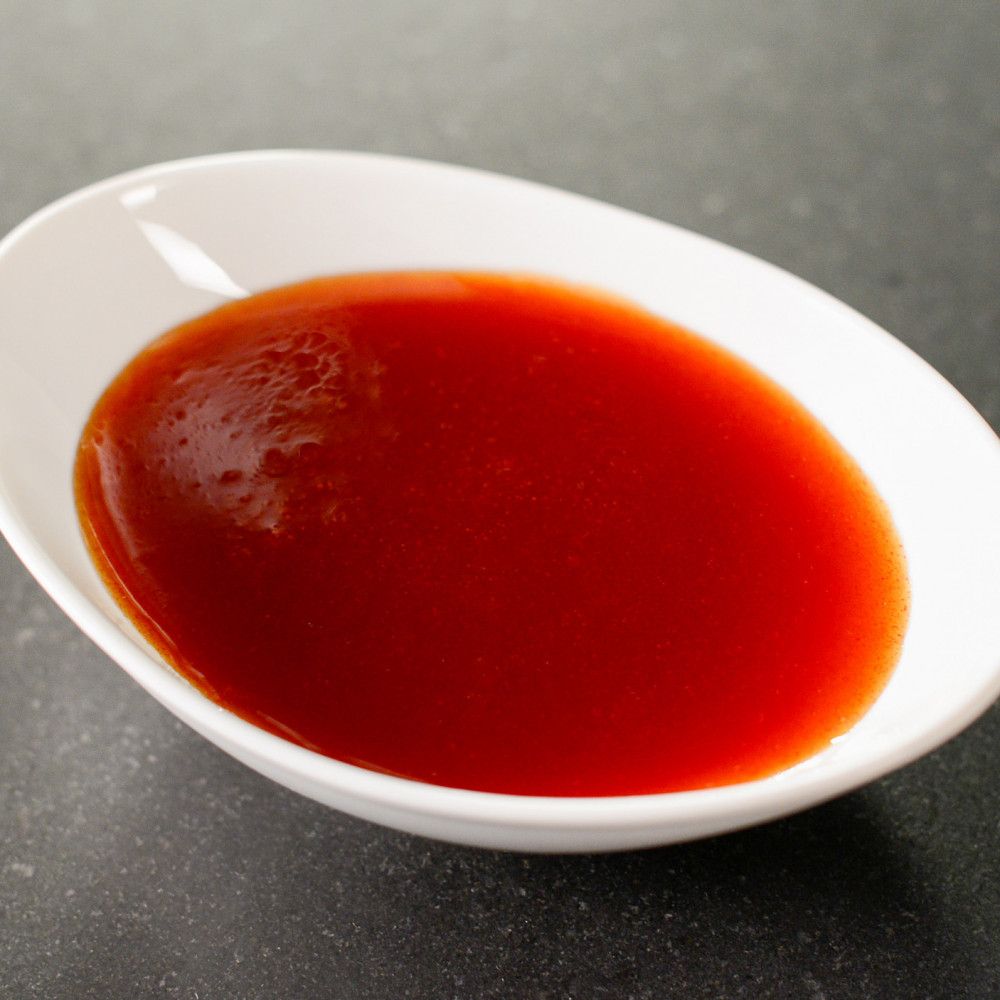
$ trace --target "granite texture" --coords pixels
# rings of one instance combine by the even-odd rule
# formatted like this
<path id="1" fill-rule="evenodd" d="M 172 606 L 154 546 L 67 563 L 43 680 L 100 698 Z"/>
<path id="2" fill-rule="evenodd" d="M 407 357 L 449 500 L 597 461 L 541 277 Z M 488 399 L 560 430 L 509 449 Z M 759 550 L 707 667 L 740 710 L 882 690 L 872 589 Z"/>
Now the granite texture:
<path id="1" fill-rule="evenodd" d="M 15 998 L 566 998 L 1000 998 L 1000 711 L 996 708 L 938 752 L 863 790 L 780 823 L 700 843 L 638 853 L 588 857 L 535 857 L 462 849 L 386 831 L 298 798 L 235 763 L 168 716 L 71 626 L 4 547 L 0 547 L 0 996 Z M 1000 427 L 1000 9 L 993 0 L 842 0 L 754 0 L 741 4 L 646 0 L 617 5 L 591 0 L 176 1 L 0 0 L 0 233 L 62 193 L 145 163 L 223 150 L 271 147 L 348 148 L 392 152 L 480 166 L 575 190 L 701 231 L 786 267 L 853 305 L 909 343 Z"/>

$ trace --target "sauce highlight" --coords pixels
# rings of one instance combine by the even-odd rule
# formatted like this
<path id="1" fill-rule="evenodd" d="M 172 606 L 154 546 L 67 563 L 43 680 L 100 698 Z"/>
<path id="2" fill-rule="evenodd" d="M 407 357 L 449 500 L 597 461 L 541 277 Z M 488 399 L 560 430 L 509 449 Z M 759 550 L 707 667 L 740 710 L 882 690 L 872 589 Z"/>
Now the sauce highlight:
<path id="1" fill-rule="evenodd" d="M 236 301 L 170 332 L 142 352 L 107 389 L 85 427 L 74 472 L 77 504 L 87 543 L 104 580 L 127 614 L 169 662 L 218 703 L 273 733 L 346 762 L 431 783 L 495 792 L 564 796 L 638 794 L 709 787 L 765 777 L 812 756 L 856 722 L 881 692 L 898 658 L 907 619 L 908 587 L 902 549 L 885 506 L 861 471 L 821 424 L 783 390 L 726 351 L 622 301 L 546 281 L 465 273 L 399 273 L 318 279 Z"/>

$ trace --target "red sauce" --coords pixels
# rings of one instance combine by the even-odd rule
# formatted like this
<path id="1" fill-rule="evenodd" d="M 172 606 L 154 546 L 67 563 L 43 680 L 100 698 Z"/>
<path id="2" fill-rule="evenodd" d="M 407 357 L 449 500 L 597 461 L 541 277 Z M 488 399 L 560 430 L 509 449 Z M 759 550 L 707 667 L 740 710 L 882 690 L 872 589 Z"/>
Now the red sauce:
<path id="1" fill-rule="evenodd" d="M 243 299 L 172 331 L 135 358 L 99 401 L 80 444 L 75 480 L 80 517 L 93 556 L 117 600 L 170 663 L 219 703 L 268 730 L 343 761 L 432 783 L 500 792 L 565 796 L 647 793 L 714 786 L 767 776 L 814 754 L 858 720 L 885 685 L 899 652 L 907 616 L 908 589 L 901 547 L 885 507 L 865 477 L 826 430 L 784 391 L 727 352 L 619 300 L 539 281 L 469 274 L 390 274 L 316 280 Z"/>

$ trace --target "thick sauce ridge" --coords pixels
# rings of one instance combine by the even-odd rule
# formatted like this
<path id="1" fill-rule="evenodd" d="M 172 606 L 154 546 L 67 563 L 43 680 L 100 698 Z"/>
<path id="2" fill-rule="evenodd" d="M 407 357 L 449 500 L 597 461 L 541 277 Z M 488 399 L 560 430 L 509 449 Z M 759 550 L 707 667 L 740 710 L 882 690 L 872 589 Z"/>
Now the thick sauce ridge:
<path id="1" fill-rule="evenodd" d="M 806 759 L 856 723 L 884 687 L 898 657 L 907 619 L 908 589 L 903 552 L 888 512 L 863 473 L 821 424 L 768 378 L 709 342 L 613 298 L 536 279 L 457 273 L 399 273 L 318 279 L 242 299 L 171 331 L 140 354 L 107 389 L 85 428 L 74 473 L 78 510 L 92 556 L 118 602 L 168 661 L 216 701 L 262 727 L 327 755 L 380 771 L 465 789 L 556 796 L 635 794 L 708 787 L 764 777 Z"/>

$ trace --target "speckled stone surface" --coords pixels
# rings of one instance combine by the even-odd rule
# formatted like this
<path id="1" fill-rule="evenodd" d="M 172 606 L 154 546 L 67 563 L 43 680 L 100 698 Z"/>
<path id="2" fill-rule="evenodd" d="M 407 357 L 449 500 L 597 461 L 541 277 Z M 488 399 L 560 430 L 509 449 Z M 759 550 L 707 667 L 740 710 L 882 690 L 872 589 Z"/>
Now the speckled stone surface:
<path id="1" fill-rule="evenodd" d="M 71 626 L 4 547 L 0 547 L 0 996 L 15 998 L 435 998 L 832 998 L 1000 997 L 1000 711 L 996 708 L 939 752 L 870 787 L 802 815 L 739 834 L 662 850 L 597 857 L 533 857 L 461 849 L 386 831 L 298 798 L 233 762 L 168 716 Z M 392 152 L 479 166 L 575 190 L 701 231 L 780 264 L 848 302 L 913 346 L 1000 428 L 1000 9 L 993 0 L 844 0 L 749 0 L 741 5 L 673 0 L 461 0 L 130 2 L 123 0 L 0 0 L 0 233 L 73 188 L 145 163 L 221 150 L 272 147 L 348 148 Z"/>

